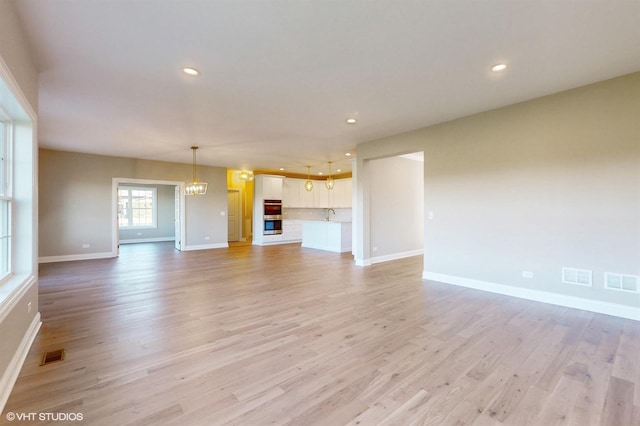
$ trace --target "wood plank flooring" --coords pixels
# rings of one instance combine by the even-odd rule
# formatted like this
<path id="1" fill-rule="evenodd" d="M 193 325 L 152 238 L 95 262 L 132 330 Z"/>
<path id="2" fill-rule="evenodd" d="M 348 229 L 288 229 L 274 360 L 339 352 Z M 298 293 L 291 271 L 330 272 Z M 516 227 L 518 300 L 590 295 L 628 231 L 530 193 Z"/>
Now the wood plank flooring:
<path id="1" fill-rule="evenodd" d="M 113 425 L 508 425 L 640 425 L 640 326 L 638 322 L 421 280 L 422 257 L 415 257 L 361 268 L 354 266 L 352 257 L 289 245 L 266 247 L 240 245 L 225 249 L 181 253 L 173 250 L 170 243 L 123 245 L 120 258 L 40 265 L 40 309 L 44 322 L 3 413 L 81 413 L 84 421 L 67 424 Z M 39 367 L 41 353 L 65 347 L 66 360 Z"/>

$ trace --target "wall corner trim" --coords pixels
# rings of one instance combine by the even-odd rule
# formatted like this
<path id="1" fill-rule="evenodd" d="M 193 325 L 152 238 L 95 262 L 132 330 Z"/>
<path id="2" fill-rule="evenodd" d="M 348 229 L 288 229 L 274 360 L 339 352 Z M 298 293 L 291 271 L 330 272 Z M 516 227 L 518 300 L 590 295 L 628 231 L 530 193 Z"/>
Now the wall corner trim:
<path id="1" fill-rule="evenodd" d="M 422 277 L 425 280 L 437 281 L 441 283 L 460 286 L 519 298 L 534 301 L 594 312 L 633 320 L 640 321 L 640 307 L 636 307 L 592 300 L 577 297 L 522 288 L 450 275 L 431 272 L 424 270 Z"/>
<path id="2" fill-rule="evenodd" d="M 371 259 L 355 259 L 355 262 L 356 266 L 371 266 L 372 264 L 372 263 Z"/>
<path id="3" fill-rule="evenodd" d="M 39 311 L 35 316 L 10 362 L 0 378 L 0 413 L 3 412 L 6 403 L 14 386 L 34 340 L 42 324 Z"/>

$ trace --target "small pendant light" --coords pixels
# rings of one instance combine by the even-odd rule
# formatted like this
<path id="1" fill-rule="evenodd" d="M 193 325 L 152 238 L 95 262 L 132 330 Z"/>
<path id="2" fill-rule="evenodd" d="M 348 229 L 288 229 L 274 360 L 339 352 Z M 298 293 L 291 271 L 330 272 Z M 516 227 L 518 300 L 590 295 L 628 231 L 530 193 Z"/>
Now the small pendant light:
<path id="1" fill-rule="evenodd" d="M 312 191 L 313 189 L 313 183 L 310 179 L 310 166 L 305 166 L 307 167 L 308 175 L 307 181 L 305 182 L 304 187 L 306 191 Z"/>
<path id="2" fill-rule="evenodd" d="M 328 162 L 329 166 L 329 177 L 326 179 L 325 184 L 325 185 L 328 190 L 332 190 L 334 187 L 335 182 L 331 175 L 331 167 L 332 161 Z"/>

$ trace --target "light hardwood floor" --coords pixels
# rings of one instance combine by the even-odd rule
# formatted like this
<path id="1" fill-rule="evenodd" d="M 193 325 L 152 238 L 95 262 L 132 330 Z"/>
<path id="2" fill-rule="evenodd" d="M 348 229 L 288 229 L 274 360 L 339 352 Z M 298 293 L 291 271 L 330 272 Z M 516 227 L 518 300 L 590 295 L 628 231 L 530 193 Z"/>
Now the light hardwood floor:
<path id="1" fill-rule="evenodd" d="M 274 424 L 307 425 L 604 425 L 640 425 L 640 326 L 638 322 L 421 280 L 422 260 L 421 256 L 361 268 L 354 266 L 351 256 L 305 249 L 297 245 L 262 247 L 240 245 L 225 249 L 178 253 L 173 250 L 170 243 L 123 246 L 121 258 L 40 265 L 40 309 L 44 322 L 4 411 L 82 413 L 84 425 L 251 425 Z M 42 351 L 66 348 L 66 360 L 39 367 Z"/>

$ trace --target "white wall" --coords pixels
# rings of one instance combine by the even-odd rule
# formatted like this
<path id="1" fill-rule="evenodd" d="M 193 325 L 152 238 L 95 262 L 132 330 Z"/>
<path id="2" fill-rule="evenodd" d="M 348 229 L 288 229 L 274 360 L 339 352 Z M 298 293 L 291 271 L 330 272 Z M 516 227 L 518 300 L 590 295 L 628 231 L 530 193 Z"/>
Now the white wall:
<path id="1" fill-rule="evenodd" d="M 640 119 L 640 72 L 607 81 L 388 138 L 358 145 L 356 194 L 362 207 L 356 220 L 359 263 L 371 258 L 372 198 L 375 193 L 370 160 L 400 153 L 423 150 L 425 158 L 424 170 L 424 277 L 450 283 L 475 287 L 640 319 L 640 294 L 604 290 L 604 271 L 640 276 Z M 561 283 L 562 266 L 592 270 L 594 280 L 592 288 Z M 523 278 L 522 271 L 533 271 L 533 279 Z M 434 213 L 433 220 L 426 217 L 430 210 Z"/>
<path id="2" fill-rule="evenodd" d="M 37 90 L 38 84 L 37 71 L 31 59 L 28 46 L 11 2 L 0 0 L 0 103 L 15 124 L 14 151 L 14 176 L 13 233 L 12 242 L 15 256 L 12 260 L 14 275 L 0 284 L 0 413 L 3 408 L 39 327 L 37 271 L 36 257 L 37 225 L 36 217 L 37 213 L 36 185 L 37 175 L 37 147 L 36 143 L 37 123 Z"/>
<path id="3" fill-rule="evenodd" d="M 168 181 L 189 181 L 192 175 L 192 165 L 75 153 L 40 149 L 40 209 L 39 213 L 40 233 L 39 252 L 41 261 L 50 261 L 110 256 L 112 247 L 112 178 L 123 178 Z M 182 246 L 184 250 L 227 246 L 227 217 L 219 214 L 227 211 L 227 174 L 224 168 L 198 166 L 198 177 L 209 184 L 206 196 L 186 196 L 185 209 L 186 235 Z M 90 244 L 89 249 L 82 248 L 83 244 Z"/>

